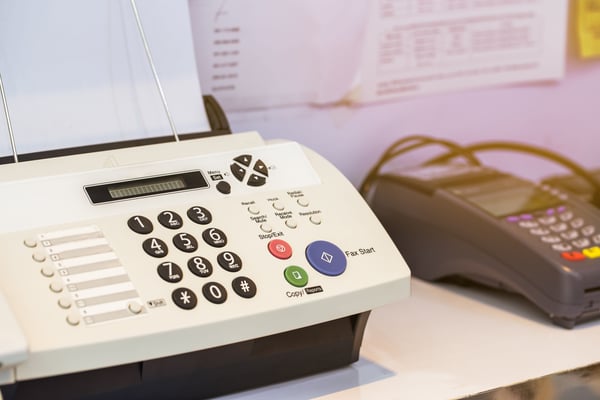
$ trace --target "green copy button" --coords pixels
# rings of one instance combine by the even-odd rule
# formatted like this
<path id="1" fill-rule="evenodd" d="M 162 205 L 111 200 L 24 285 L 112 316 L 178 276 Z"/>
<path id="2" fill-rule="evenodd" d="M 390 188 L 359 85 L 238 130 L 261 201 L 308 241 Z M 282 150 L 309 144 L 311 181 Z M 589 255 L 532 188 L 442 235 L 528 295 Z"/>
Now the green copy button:
<path id="1" fill-rule="evenodd" d="M 292 285 L 298 287 L 303 287 L 307 285 L 308 281 L 308 275 L 305 270 L 300 267 L 296 266 L 288 266 L 284 271 L 284 275 L 286 280 Z"/>

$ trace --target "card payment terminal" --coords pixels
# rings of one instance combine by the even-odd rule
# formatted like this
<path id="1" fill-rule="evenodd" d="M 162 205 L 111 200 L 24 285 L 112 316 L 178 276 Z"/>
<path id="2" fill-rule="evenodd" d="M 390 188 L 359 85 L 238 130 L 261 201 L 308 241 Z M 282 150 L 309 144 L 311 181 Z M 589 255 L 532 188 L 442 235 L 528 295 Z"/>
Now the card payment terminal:
<path id="1" fill-rule="evenodd" d="M 600 316 L 600 215 L 597 209 L 579 198 L 549 185 L 539 185 L 490 168 L 460 164 L 446 164 L 419 167 L 403 171 L 383 174 L 377 178 L 369 195 L 369 202 L 408 262 L 414 275 L 429 281 L 457 277 L 520 293 L 544 311 L 556 324 L 570 328 L 578 322 Z"/>

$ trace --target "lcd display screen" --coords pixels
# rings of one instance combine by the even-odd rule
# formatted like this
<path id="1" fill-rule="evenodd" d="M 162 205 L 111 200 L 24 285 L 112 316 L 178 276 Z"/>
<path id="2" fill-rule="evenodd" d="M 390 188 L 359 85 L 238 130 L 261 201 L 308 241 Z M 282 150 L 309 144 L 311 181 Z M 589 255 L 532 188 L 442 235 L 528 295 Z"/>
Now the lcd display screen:
<path id="1" fill-rule="evenodd" d="M 91 202 L 95 204 L 162 194 L 195 189 L 207 188 L 208 184 L 200 171 L 186 172 L 152 177 L 148 177 L 125 181 L 86 186 L 85 189 Z"/>

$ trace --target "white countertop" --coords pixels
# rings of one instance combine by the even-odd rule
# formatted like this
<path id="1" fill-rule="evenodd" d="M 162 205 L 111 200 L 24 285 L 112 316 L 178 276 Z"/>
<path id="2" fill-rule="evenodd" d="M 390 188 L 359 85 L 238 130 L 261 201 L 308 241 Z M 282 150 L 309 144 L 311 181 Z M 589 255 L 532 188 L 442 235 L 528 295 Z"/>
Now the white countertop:
<path id="1" fill-rule="evenodd" d="M 223 397 L 228 400 L 270 398 L 302 399 L 315 398 L 330 400 L 367 399 L 456 399 L 540 377 L 590 365 L 600 361 L 600 347 L 597 343 L 600 336 L 600 320 L 581 324 L 570 330 L 555 325 L 531 304 L 519 296 L 498 291 L 450 284 L 431 284 L 412 278 L 412 297 L 373 311 L 367 325 L 359 362 L 339 370 Z"/>

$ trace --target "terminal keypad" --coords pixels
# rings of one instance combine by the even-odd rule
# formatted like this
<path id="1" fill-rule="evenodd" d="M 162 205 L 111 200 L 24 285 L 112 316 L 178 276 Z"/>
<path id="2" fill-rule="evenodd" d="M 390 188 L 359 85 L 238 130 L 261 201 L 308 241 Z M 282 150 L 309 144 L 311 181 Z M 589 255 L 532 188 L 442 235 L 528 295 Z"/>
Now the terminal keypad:
<path id="1" fill-rule="evenodd" d="M 507 221 L 518 224 L 520 228 L 526 230 L 532 235 L 538 237 L 540 241 L 549 245 L 554 251 L 559 252 L 563 259 L 569 261 L 579 261 L 600 258 L 600 234 L 595 226 L 587 223 L 584 218 L 576 215 L 574 211 L 564 205 L 537 212 L 511 216 L 507 217 Z"/>

